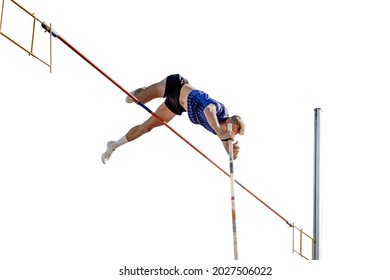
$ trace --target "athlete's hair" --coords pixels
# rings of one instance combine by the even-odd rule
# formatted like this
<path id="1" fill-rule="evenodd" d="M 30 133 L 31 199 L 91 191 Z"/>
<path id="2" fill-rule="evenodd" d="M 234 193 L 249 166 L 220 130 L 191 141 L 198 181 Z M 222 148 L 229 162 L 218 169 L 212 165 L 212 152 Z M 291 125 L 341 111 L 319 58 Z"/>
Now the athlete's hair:
<path id="1" fill-rule="evenodd" d="M 243 135 L 244 135 L 245 131 L 245 124 L 243 120 L 240 116 L 236 115 L 234 115 L 230 118 L 232 118 L 233 125 L 234 124 L 238 125 L 238 134 Z"/>

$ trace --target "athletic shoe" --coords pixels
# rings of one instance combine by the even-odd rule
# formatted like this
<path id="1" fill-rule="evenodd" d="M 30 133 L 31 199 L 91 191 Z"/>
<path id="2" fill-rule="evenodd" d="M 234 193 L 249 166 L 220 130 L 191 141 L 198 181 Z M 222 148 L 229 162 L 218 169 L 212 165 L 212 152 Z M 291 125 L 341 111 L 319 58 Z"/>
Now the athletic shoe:
<path id="1" fill-rule="evenodd" d="M 111 155 L 115 150 L 114 145 L 115 141 L 109 141 L 107 144 L 107 148 L 106 152 L 102 154 L 101 159 L 104 165 L 105 164 L 106 164 L 109 159 L 110 159 Z"/>
<path id="2" fill-rule="evenodd" d="M 141 91 L 145 89 L 145 87 L 141 87 L 143 88 L 139 88 L 131 92 L 132 95 L 136 94 Z M 126 96 L 126 100 L 125 98 L 126 103 L 133 103 L 134 101 L 130 96 Z"/>

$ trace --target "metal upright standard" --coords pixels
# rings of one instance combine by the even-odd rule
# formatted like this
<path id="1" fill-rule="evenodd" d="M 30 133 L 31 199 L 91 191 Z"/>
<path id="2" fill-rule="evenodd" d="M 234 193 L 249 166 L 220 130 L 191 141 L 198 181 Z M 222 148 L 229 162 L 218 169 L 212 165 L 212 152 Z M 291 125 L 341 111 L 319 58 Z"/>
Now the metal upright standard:
<path id="1" fill-rule="evenodd" d="M 310 239 L 312 250 L 312 260 L 321 260 L 321 204 L 320 179 L 320 119 L 321 109 L 317 107 L 314 111 L 314 172 L 313 179 L 314 183 L 313 198 L 313 237 L 310 236 L 301 229 L 292 224 L 293 236 L 293 253 L 297 253 L 303 258 L 309 260 L 309 258 L 303 254 L 303 237 Z M 295 250 L 295 233 L 296 229 L 299 233 L 299 250 Z"/>
<path id="2" fill-rule="evenodd" d="M 230 178 L 231 196 L 231 200 L 232 218 L 233 236 L 234 256 L 234 260 L 238 260 L 237 236 L 236 217 L 235 204 L 234 183 L 234 170 L 233 163 L 234 159 L 233 150 L 233 140 L 229 140 L 229 156 L 230 174 Z M 228 123 L 228 130 L 232 132 L 232 123 Z"/>
<path id="3" fill-rule="evenodd" d="M 314 239 L 313 258 L 315 260 L 321 260 L 321 247 L 320 245 L 321 239 L 320 233 L 321 229 L 321 216 L 320 185 L 320 121 L 321 109 L 317 107 L 314 111 L 315 116 L 314 129 L 314 198 L 313 221 L 313 239 Z"/>

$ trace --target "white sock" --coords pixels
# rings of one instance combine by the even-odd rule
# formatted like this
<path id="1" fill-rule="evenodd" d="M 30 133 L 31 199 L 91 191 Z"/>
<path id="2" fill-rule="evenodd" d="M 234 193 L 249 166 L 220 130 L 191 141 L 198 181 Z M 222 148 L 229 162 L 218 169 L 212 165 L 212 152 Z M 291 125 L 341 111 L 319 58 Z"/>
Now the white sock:
<path id="1" fill-rule="evenodd" d="M 115 142 L 113 146 L 114 146 L 115 149 L 129 142 L 128 141 L 126 138 L 126 136 L 123 136 L 123 137 L 119 139 L 119 140 Z"/>

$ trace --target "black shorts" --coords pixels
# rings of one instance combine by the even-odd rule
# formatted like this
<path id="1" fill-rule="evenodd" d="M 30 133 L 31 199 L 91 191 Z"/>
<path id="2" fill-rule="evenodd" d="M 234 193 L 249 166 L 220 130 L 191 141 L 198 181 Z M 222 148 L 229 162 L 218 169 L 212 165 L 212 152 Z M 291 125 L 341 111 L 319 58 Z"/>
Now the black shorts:
<path id="1" fill-rule="evenodd" d="M 177 115 L 181 115 L 185 110 L 180 104 L 179 100 L 181 88 L 182 88 L 184 84 L 188 84 L 188 80 L 178 74 L 173 74 L 175 75 L 171 75 L 166 78 L 166 85 L 164 95 L 165 99 L 166 97 L 165 103 L 168 108 L 175 114 Z"/>

